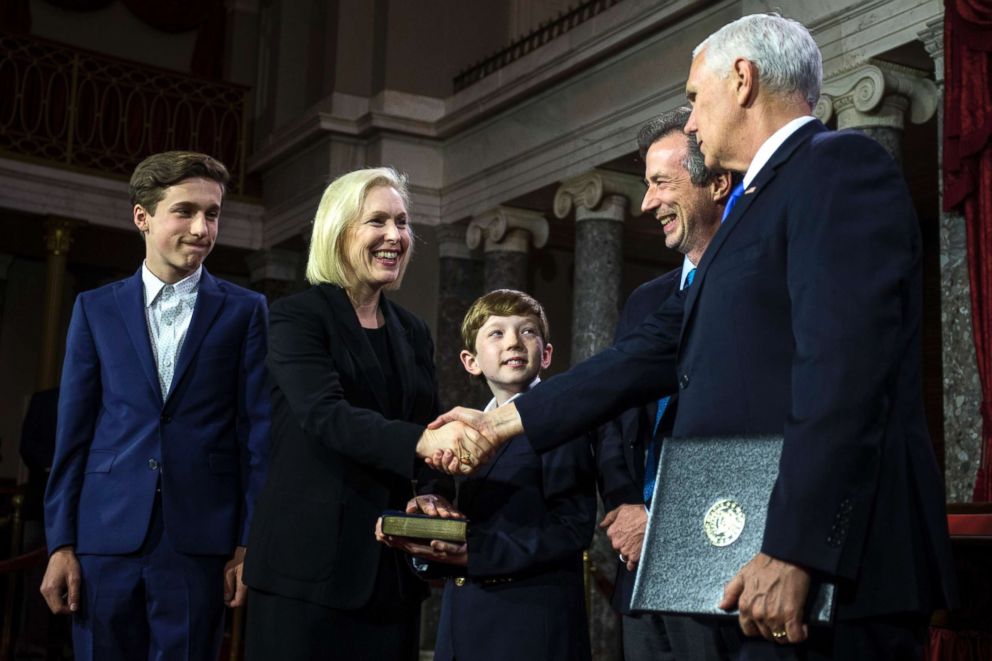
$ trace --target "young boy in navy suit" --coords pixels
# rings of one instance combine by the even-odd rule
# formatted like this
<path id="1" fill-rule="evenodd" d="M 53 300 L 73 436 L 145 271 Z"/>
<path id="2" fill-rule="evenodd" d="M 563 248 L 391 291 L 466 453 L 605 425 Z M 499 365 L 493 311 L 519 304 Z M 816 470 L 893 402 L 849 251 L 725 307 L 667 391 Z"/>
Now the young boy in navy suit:
<path id="1" fill-rule="evenodd" d="M 468 519 L 467 542 L 461 545 L 433 539 L 429 546 L 407 539 L 379 536 L 381 541 L 401 547 L 429 564 L 414 561 L 426 576 L 447 575 L 435 653 L 435 660 L 475 661 L 517 659 L 579 661 L 590 658 L 583 585 L 582 552 L 591 543 L 596 515 L 594 466 L 587 439 L 578 439 L 544 455 L 535 454 L 524 436 L 512 439 L 489 464 L 459 483 L 456 510 L 438 493 L 419 496 L 408 503 L 407 512 Z M 547 318 L 541 305 L 527 294 L 503 288 L 482 296 L 470 307 L 463 321 L 461 362 L 469 374 L 485 380 L 493 395 L 487 410 L 506 403 L 539 383 L 539 373 L 550 365 L 552 355 Z"/>

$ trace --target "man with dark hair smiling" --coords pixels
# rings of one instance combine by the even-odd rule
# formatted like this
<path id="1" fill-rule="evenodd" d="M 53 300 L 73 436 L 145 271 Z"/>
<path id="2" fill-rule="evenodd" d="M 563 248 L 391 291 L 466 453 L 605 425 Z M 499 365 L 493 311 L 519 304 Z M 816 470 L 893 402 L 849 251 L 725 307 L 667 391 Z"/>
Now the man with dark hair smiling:
<path id="1" fill-rule="evenodd" d="M 51 556 L 41 590 L 53 613 L 72 613 L 75 658 L 126 661 L 145 658 L 216 660 L 221 639 L 224 602 L 233 607 L 243 603 L 246 589 L 240 578 L 252 507 L 264 477 L 269 425 L 265 364 L 267 311 L 264 297 L 209 275 L 201 265 L 215 244 L 228 170 L 207 155 L 190 152 L 169 152 L 152 155 L 137 166 L 130 183 L 133 220 L 143 237 L 146 251 L 143 266 L 131 277 L 79 295 L 72 312 L 60 390 L 55 457 L 45 498 L 46 537 Z"/>
<path id="2" fill-rule="evenodd" d="M 625 661 L 721 659 L 721 642 L 709 629 L 686 617 L 662 616 L 650 613 L 632 613 L 629 606 L 653 491 L 662 437 L 671 432 L 677 398 L 662 397 L 646 406 L 631 408 L 602 428 L 596 450 L 601 497 L 608 512 L 602 523 L 619 558 L 612 606 L 620 612 Z M 655 216 L 661 224 L 666 246 L 684 255 L 682 266 L 639 286 L 625 303 L 615 334 L 617 342 L 634 329 L 672 294 L 691 285 L 696 268 L 719 225 L 733 184 L 730 174 L 708 170 L 694 138 L 683 133 L 691 111 L 682 107 L 666 112 L 644 125 L 638 133 L 638 148 L 645 165 L 646 190 L 641 211 Z"/>

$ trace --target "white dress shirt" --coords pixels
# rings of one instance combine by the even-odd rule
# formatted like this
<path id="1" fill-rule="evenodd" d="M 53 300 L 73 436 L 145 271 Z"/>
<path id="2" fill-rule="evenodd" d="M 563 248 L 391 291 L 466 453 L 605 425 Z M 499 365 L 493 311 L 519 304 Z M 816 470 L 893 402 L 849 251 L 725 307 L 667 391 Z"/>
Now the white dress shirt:
<path id="1" fill-rule="evenodd" d="M 757 175 L 771 157 L 788 138 L 800 128 L 816 118 L 810 115 L 794 119 L 776 131 L 760 146 L 746 172 L 743 179 L 743 186 L 746 191 Z"/>
<path id="2" fill-rule="evenodd" d="M 535 387 L 541 380 L 538 375 L 531 383 L 526 390 L 515 394 L 505 401 L 503 405 L 510 403 L 524 393 Z M 494 396 L 486 406 L 483 411 L 485 413 L 492 411 L 500 406 Z"/>
<path id="3" fill-rule="evenodd" d="M 189 276 L 172 285 L 162 282 L 143 263 L 142 270 L 142 278 L 144 290 L 145 315 L 163 399 L 166 398 L 170 389 L 175 368 L 190 322 L 195 305 L 202 271 L 202 266 Z"/>
<path id="4" fill-rule="evenodd" d="M 685 289 L 686 284 L 686 280 L 689 272 L 696 268 L 696 266 L 686 255 L 684 258 L 681 274 L 680 285 L 679 290 Z"/>

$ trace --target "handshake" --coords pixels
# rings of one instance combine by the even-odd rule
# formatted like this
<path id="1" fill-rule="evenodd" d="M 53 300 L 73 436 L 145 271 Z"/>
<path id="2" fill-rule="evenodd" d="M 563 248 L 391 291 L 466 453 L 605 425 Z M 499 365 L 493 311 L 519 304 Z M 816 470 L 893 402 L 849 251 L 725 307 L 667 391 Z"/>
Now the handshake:
<path id="1" fill-rule="evenodd" d="M 429 424 L 417 443 L 416 454 L 433 468 L 451 475 L 468 475 L 490 460 L 497 449 L 511 438 L 523 432 L 523 426 L 514 404 L 512 402 L 486 413 L 472 409 L 457 407 L 439 417 Z"/>

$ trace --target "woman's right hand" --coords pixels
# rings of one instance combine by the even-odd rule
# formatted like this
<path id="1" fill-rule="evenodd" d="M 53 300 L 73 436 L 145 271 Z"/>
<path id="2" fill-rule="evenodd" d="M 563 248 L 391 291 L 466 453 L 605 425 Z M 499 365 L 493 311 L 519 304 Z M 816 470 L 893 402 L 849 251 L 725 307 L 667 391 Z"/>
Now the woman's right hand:
<path id="1" fill-rule="evenodd" d="M 406 509 L 406 513 L 411 514 L 421 514 L 434 517 L 464 519 L 465 515 L 456 509 L 447 499 L 442 496 L 434 494 L 427 494 L 413 497 L 407 504 Z"/>
<path id="2" fill-rule="evenodd" d="M 469 474 L 490 457 L 494 448 L 488 439 L 470 426 L 456 420 L 434 429 L 425 429 L 417 443 L 416 454 L 434 468 L 450 474 Z M 447 461 L 439 461 L 439 457 L 444 457 Z"/>

